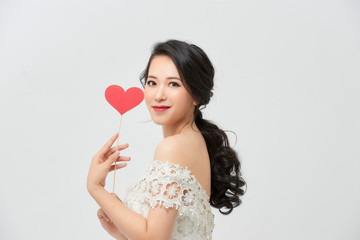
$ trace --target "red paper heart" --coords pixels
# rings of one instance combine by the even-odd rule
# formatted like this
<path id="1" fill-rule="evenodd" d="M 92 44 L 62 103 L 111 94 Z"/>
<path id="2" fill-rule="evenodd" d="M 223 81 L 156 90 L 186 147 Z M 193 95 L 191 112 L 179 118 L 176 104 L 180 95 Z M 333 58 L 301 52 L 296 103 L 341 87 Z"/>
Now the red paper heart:
<path id="1" fill-rule="evenodd" d="M 108 102 L 112 106 L 122 115 L 133 108 L 140 104 L 144 98 L 144 92 L 140 88 L 134 87 L 130 88 L 125 92 L 122 87 L 115 85 L 111 85 L 106 89 L 105 93 L 105 97 Z"/>

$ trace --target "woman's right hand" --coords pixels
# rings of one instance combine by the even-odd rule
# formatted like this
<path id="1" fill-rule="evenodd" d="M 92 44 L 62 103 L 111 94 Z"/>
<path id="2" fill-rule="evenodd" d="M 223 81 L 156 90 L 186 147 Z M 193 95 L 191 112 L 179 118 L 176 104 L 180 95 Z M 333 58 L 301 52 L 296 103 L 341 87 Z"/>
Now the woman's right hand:
<path id="1" fill-rule="evenodd" d="M 97 213 L 97 215 L 104 229 L 112 236 L 116 239 L 121 240 L 127 240 L 127 239 L 121 232 L 111 221 L 103 210 L 100 208 Z M 116 195 L 117 194 L 111 193 L 116 196 L 116 198 L 120 200 L 121 201 Z"/>

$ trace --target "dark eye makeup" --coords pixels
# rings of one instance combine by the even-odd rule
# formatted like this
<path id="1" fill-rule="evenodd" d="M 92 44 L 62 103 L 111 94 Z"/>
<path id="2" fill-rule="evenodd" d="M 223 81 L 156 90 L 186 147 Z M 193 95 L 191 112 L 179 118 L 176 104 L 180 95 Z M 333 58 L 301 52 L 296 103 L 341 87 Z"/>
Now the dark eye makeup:
<path id="1" fill-rule="evenodd" d="M 157 84 L 155 82 L 151 80 L 147 80 L 146 83 L 146 85 L 152 86 Z M 168 84 L 174 84 L 171 86 L 177 87 L 181 86 L 177 83 L 175 82 L 171 82 Z"/>

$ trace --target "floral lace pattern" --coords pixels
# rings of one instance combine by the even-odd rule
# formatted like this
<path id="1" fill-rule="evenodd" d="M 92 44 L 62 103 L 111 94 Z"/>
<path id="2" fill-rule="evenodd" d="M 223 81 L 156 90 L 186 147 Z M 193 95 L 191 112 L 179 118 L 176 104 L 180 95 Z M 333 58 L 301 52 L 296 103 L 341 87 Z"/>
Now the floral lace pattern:
<path id="1" fill-rule="evenodd" d="M 147 218 L 150 207 L 163 206 L 167 208 L 175 207 L 178 211 L 178 215 L 175 222 L 174 228 L 172 233 L 171 240 L 182 240 L 189 239 L 193 240 L 212 239 L 212 231 L 214 227 L 214 216 L 211 211 L 211 209 L 206 192 L 188 169 L 168 162 L 164 163 L 157 160 L 150 162 L 146 170 L 144 177 L 128 189 L 124 202 L 127 207 Z"/>

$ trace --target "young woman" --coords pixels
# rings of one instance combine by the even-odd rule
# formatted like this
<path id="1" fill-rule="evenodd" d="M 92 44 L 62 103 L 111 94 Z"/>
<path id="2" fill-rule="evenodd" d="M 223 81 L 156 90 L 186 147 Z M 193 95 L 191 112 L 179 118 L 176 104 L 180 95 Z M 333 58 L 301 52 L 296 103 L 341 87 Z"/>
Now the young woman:
<path id="1" fill-rule="evenodd" d="M 162 126 L 164 138 L 158 145 L 155 151 L 154 160 L 150 162 L 143 178 L 130 188 L 123 203 L 115 194 L 110 194 L 104 189 L 106 176 L 112 170 L 125 167 L 130 157 L 121 156 L 120 151 L 128 147 L 128 144 L 120 145 L 118 149 L 111 146 L 118 137 L 116 133 L 94 156 L 88 173 L 87 187 L 89 192 L 99 205 L 98 216 L 103 227 L 116 239 L 137 239 L 141 240 L 152 239 L 160 240 L 165 239 L 211 239 L 214 225 L 213 216 L 210 206 L 217 208 L 224 214 L 228 214 L 242 202 L 239 197 L 244 194 L 245 181 L 241 177 L 239 160 L 236 151 L 229 146 L 227 135 L 214 124 L 207 120 L 203 119 L 200 107 L 208 104 L 212 95 L 214 71 L 212 64 L 203 50 L 196 46 L 185 42 L 174 40 L 170 40 L 155 45 L 147 66 L 140 78 L 144 87 L 145 101 L 153 121 Z"/>

